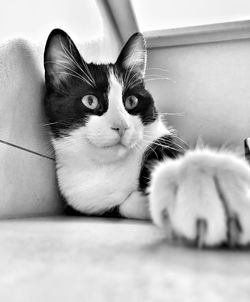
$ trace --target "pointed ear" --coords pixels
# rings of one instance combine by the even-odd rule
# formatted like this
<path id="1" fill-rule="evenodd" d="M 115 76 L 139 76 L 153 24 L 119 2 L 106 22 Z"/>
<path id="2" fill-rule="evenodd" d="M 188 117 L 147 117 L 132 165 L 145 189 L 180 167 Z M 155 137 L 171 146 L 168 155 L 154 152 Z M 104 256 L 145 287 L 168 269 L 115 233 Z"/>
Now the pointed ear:
<path id="1" fill-rule="evenodd" d="M 116 62 L 116 64 L 121 66 L 125 69 L 130 69 L 135 71 L 141 73 L 142 76 L 144 76 L 146 67 L 147 51 L 146 53 L 146 43 L 144 37 L 141 33 L 134 33 L 129 39 L 123 48 Z"/>
<path id="2" fill-rule="evenodd" d="M 45 48 L 44 57 L 44 63 L 46 83 L 48 81 L 52 86 L 57 87 L 62 83 L 70 76 L 76 76 L 78 71 L 80 62 L 83 61 L 75 45 L 67 33 L 59 29 L 54 29 L 50 34 L 47 40 Z"/>

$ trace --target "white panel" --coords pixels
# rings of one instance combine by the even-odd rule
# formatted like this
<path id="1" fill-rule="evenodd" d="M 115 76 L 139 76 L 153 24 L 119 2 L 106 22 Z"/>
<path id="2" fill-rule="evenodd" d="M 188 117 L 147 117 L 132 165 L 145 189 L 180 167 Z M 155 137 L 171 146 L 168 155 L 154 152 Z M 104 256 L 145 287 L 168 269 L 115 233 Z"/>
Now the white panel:
<path id="1" fill-rule="evenodd" d="M 147 84 L 156 99 L 160 109 L 164 112 L 173 112 L 183 114 L 176 116 L 170 116 L 166 115 L 167 120 L 179 131 L 180 136 L 189 142 L 195 144 L 198 138 L 202 137 L 205 142 L 213 145 L 220 146 L 226 143 L 236 145 L 243 151 L 243 139 L 250 136 L 250 40 L 236 40 L 234 41 L 191 45 L 185 46 L 159 48 L 150 50 L 148 57 L 148 80 L 151 74 L 155 74 L 161 77 L 166 77 L 170 80 L 156 80 L 148 81 Z M 161 68 L 159 69 L 149 69 L 151 68 Z"/>
<path id="2" fill-rule="evenodd" d="M 188 0 L 190 1 L 180 0 L 131 0 L 133 5 L 140 29 L 143 32 L 162 29 L 168 29 L 193 26 L 200 25 L 217 23 L 233 21 L 246 20 L 250 18 L 250 2 L 247 0 L 202 0 L 204 1 L 196 0 Z"/>

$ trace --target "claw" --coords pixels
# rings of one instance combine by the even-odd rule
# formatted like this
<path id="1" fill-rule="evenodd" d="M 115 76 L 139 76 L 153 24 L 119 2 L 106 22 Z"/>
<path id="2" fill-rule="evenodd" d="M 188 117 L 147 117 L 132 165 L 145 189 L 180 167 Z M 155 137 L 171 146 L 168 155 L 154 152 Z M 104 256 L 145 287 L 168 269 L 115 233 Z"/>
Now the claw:
<path id="1" fill-rule="evenodd" d="M 246 138 L 244 141 L 245 157 L 248 163 L 250 164 L 250 138 Z"/>
<path id="2" fill-rule="evenodd" d="M 227 221 L 228 227 L 228 232 L 227 234 L 229 247 L 233 248 L 236 247 L 239 242 L 239 237 L 242 232 L 242 227 L 236 214 L 232 215 L 228 219 L 228 223 Z"/>
<path id="3" fill-rule="evenodd" d="M 224 195 L 219 183 L 218 179 L 215 176 L 215 183 L 223 206 L 227 217 L 227 242 L 229 247 L 233 248 L 237 246 L 239 242 L 239 237 L 242 231 L 242 227 L 236 213 L 232 213 L 232 211 L 229 206 Z M 250 155 L 250 153 L 247 153 L 248 141 L 246 140 L 245 139 L 246 157 L 247 159 L 247 154 Z"/>
<path id="4" fill-rule="evenodd" d="M 197 233 L 196 241 L 198 248 L 202 249 L 205 245 L 205 239 L 207 231 L 207 224 L 206 220 L 202 219 L 197 219 L 196 227 L 197 231 Z"/>

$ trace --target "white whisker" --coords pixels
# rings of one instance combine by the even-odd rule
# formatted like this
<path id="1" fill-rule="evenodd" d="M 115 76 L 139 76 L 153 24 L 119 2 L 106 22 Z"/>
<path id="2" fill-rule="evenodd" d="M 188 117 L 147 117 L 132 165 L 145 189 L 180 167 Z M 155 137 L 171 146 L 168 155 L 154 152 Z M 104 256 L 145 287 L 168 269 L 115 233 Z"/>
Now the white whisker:
<path id="1" fill-rule="evenodd" d="M 77 68 L 78 66 L 78 68 L 84 75 L 85 76 L 88 78 L 89 83 L 91 83 L 90 87 L 91 86 L 95 86 L 95 82 L 92 76 L 89 76 L 81 67 L 75 59 L 73 55 L 73 54 L 70 53 L 64 46 L 61 40 L 60 39 L 60 43 L 63 50 L 66 56 L 66 58 L 68 58 Z M 71 41 L 70 44 L 71 46 Z"/>
<path id="2" fill-rule="evenodd" d="M 67 61 L 59 60 L 57 61 L 46 61 L 46 64 L 49 63 L 55 64 L 62 67 L 63 68 L 70 71 L 72 73 L 69 73 L 61 71 L 62 72 L 56 72 L 59 73 L 66 74 L 77 77 L 82 80 L 82 81 L 87 83 L 88 85 L 93 86 L 89 80 L 85 78 L 80 74 L 79 73 L 68 66 L 68 62 Z"/>
<path id="3" fill-rule="evenodd" d="M 166 72 L 170 72 L 168 71 L 170 70 L 162 68 L 158 68 L 154 67 L 155 68 L 150 67 L 152 68 L 147 68 L 146 71 L 149 70 L 157 70 Z"/>
<path id="4" fill-rule="evenodd" d="M 43 127 L 49 126 L 54 124 L 58 124 L 60 122 L 51 122 L 53 123 L 42 124 Z"/>
<path id="5" fill-rule="evenodd" d="M 174 145 L 182 150 L 184 150 L 184 147 L 183 147 L 179 144 L 177 142 L 173 142 L 171 138 L 167 139 L 169 138 L 164 137 L 164 142 L 169 143 L 167 142 L 174 144 Z M 163 147 L 168 147 L 170 146 L 166 144 L 162 144 L 161 141 L 161 139 L 159 138 L 158 142 L 153 141 L 152 144 L 156 144 Z M 152 141 L 152 136 L 151 136 L 144 134 L 145 139 L 149 142 Z"/>
<path id="6" fill-rule="evenodd" d="M 172 112 L 174 113 L 166 112 L 161 112 L 158 114 L 162 115 L 175 116 L 184 116 L 185 115 L 184 112 L 180 113 L 182 112 L 178 113 Z"/>
<path id="7" fill-rule="evenodd" d="M 171 81 L 171 82 L 176 84 L 176 81 L 175 81 L 170 78 L 166 77 L 161 77 L 163 78 L 160 77 L 158 78 L 153 78 L 145 79 L 144 82 L 156 81 L 157 80 L 166 80 Z"/>

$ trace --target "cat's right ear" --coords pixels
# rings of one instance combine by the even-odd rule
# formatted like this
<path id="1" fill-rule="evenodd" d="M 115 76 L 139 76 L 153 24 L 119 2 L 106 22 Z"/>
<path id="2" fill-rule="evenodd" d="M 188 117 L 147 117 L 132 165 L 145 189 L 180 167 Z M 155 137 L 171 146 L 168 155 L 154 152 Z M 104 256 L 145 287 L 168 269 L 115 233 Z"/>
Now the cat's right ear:
<path id="1" fill-rule="evenodd" d="M 67 77 L 76 75 L 78 71 L 80 62 L 83 60 L 80 55 L 80 54 L 75 45 L 67 33 L 60 29 L 54 29 L 50 34 L 47 40 L 45 48 L 44 57 L 44 63 L 46 83 L 55 88 L 60 87 L 62 83 L 66 83 Z"/>
<path id="2" fill-rule="evenodd" d="M 147 54 L 146 49 L 146 43 L 144 37 L 140 32 L 133 34 L 128 40 L 122 50 L 116 62 L 116 64 L 122 66 L 124 69 L 131 70 L 139 74 L 143 77 L 145 73 L 146 65 Z"/>

